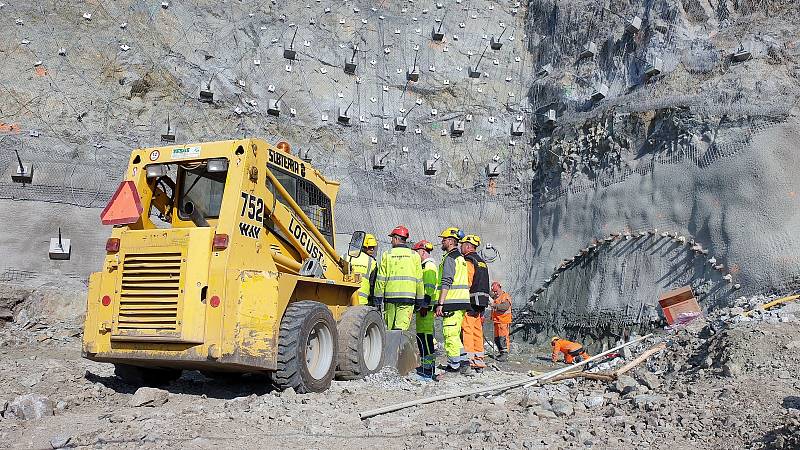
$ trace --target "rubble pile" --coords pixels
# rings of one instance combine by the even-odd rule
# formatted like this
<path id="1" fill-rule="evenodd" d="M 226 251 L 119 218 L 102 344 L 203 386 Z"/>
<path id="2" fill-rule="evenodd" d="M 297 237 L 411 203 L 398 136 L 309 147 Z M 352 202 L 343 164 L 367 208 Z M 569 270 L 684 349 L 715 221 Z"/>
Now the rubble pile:
<path id="1" fill-rule="evenodd" d="M 0 328 L 3 337 L 18 333 L 23 339 L 6 340 L 0 351 L 5 364 L 0 367 L 0 441 L 21 448 L 53 448 L 86 446 L 160 448 L 171 445 L 206 449 L 234 439 L 242 445 L 256 445 L 268 435 L 277 446 L 328 448 L 343 445 L 362 447 L 404 448 L 447 444 L 460 448 L 506 447 L 519 449 L 598 448 L 797 448 L 800 389 L 796 377 L 800 363 L 800 326 L 792 316 L 799 306 L 796 301 L 744 319 L 742 313 L 774 298 L 758 296 L 738 299 L 735 306 L 715 311 L 672 330 L 660 331 L 599 368 L 610 372 L 661 342 L 667 347 L 612 382 L 575 378 L 555 383 L 440 401 L 362 420 L 357 413 L 418 398 L 455 393 L 523 378 L 526 370 L 548 371 L 554 368 L 540 359 L 550 349 L 525 347 L 512 354 L 512 361 L 471 377 L 448 374 L 440 382 L 416 383 L 388 368 L 363 380 L 335 383 L 326 393 L 272 392 L 267 377 L 250 375 L 223 382 L 189 371 L 176 381 L 158 388 L 130 386 L 113 376 L 113 367 L 79 358 L 77 337 L 38 342 L 35 335 L 61 334 L 61 324 L 49 324 L 41 331 L 13 329 L 14 323 Z"/>

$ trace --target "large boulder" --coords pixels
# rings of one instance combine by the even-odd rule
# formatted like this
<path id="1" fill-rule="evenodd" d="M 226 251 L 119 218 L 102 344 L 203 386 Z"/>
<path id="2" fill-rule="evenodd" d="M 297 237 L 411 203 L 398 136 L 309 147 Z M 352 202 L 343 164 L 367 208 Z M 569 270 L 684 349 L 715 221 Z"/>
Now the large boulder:
<path id="1" fill-rule="evenodd" d="M 623 395 L 634 392 L 638 389 L 639 384 L 636 380 L 629 376 L 625 375 L 621 375 L 615 382 L 610 385 L 610 389 Z"/>
<path id="2" fill-rule="evenodd" d="M 41 419 L 42 417 L 54 415 L 54 407 L 53 403 L 48 397 L 37 394 L 31 393 L 16 397 L 6 408 L 4 415 L 7 417 L 12 416 L 22 420 L 32 420 Z"/>
<path id="3" fill-rule="evenodd" d="M 566 417 L 574 415 L 574 407 L 571 401 L 561 398 L 556 397 L 551 402 L 551 411 L 559 417 Z"/>
<path id="4" fill-rule="evenodd" d="M 659 387 L 662 381 L 654 374 L 650 372 L 645 371 L 640 373 L 636 377 L 637 381 L 642 385 L 647 387 L 648 389 L 653 390 Z"/>
<path id="5" fill-rule="evenodd" d="M 595 395 L 585 399 L 583 402 L 586 408 L 591 410 L 596 409 L 602 407 L 605 403 L 605 398 L 601 395 Z"/>
<path id="6" fill-rule="evenodd" d="M 140 387 L 134 394 L 129 401 L 129 406 L 135 407 L 139 407 L 143 406 L 152 407 L 160 406 L 167 402 L 168 398 L 168 392 L 160 389 L 148 387 Z"/>
<path id="7" fill-rule="evenodd" d="M 636 407 L 640 409 L 644 409 L 648 411 L 652 411 L 656 410 L 662 406 L 665 402 L 665 398 L 657 395 L 645 394 L 641 394 L 633 397 L 633 403 Z"/>

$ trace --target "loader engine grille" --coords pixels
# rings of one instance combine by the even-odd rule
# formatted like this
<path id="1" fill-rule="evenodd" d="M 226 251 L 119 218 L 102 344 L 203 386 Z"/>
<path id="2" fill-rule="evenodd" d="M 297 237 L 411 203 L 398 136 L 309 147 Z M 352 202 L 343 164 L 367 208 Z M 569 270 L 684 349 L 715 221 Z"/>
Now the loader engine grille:
<path id="1" fill-rule="evenodd" d="M 182 255 L 178 253 L 158 253 L 136 254 L 125 254 L 123 262 L 119 309 L 117 328 L 120 332 L 131 331 L 158 330 L 162 332 L 178 331 L 178 308 L 181 290 Z"/>

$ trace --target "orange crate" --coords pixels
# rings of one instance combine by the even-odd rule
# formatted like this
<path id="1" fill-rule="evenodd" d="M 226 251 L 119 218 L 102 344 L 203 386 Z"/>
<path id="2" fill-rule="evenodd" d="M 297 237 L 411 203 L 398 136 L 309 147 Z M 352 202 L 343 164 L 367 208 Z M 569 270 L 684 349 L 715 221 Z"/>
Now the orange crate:
<path id="1" fill-rule="evenodd" d="M 663 312 L 668 324 L 671 325 L 675 322 L 681 313 L 701 312 L 701 309 L 689 286 L 685 286 L 662 294 L 659 299 L 659 303 L 662 308 Z"/>

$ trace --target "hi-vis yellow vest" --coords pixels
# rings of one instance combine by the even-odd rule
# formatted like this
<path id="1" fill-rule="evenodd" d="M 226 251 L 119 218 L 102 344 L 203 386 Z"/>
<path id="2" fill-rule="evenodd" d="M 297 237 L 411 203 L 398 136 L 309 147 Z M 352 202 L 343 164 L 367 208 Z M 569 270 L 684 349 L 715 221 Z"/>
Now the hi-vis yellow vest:
<path id="1" fill-rule="evenodd" d="M 470 296 L 466 261 L 458 250 L 454 249 L 444 255 L 439 266 L 437 297 L 438 302 L 442 287 L 442 281 L 446 265 L 454 264 L 454 268 L 452 285 L 449 288 L 446 299 L 442 299 L 443 311 L 465 310 L 470 308 Z"/>
<path id="2" fill-rule="evenodd" d="M 377 274 L 374 292 L 374 297 L 382 297 L 386 303 L 399 303 L 412 304 L 424 299 L 424 290 L 421 260 L 416 252 L 406 247 L 395 247 L 382 254 Z"/>
<path id="3" fill-rule="evenodd" d="M 377 266 L 375 259 L 367 253 L 363 252 L 356 258 L 347 257 L 348 261 L 351 265 L 353 273 L 361 274 L 361 287 L 358 292 L 359 299 L 359 303 L 363 305 L 368 304 L 368 299 L 372 292 L 372 287 L 370 283 L 370 279 L 373 272 L 376 270 Z"/>

